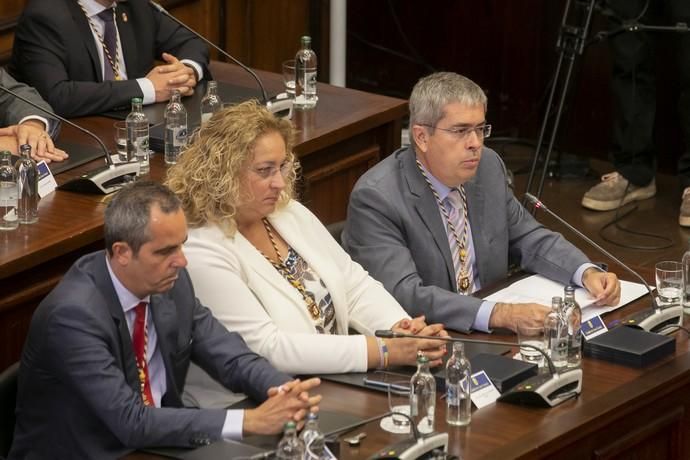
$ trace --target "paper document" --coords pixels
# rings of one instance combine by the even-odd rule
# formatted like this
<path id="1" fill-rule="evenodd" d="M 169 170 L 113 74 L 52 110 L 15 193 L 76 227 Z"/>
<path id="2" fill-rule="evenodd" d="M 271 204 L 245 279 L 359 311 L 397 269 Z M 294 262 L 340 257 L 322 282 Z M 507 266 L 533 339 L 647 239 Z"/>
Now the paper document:
<path id="1" fill-rule="evenodd" d="M 510 303 L 537 303 L 547 306 L 551 306 L 551 298 L 555 296 L 563 296 L 564 285 L 539 275 L 533 275 L 524 279 L 517 281 L 509 286 L 483 299 L 488 301 Z M 643 284 L 621 280 L 621 296 L 619 304 L 614 306 L 600 306 L 593 305 L 594 300 L 586 289 L 578 287 L 575 291 L 575 297 L 582 310 L 582 318 L 583 322 L 595 316 L 614 310 L 648 294 L 647 290 Z"/>

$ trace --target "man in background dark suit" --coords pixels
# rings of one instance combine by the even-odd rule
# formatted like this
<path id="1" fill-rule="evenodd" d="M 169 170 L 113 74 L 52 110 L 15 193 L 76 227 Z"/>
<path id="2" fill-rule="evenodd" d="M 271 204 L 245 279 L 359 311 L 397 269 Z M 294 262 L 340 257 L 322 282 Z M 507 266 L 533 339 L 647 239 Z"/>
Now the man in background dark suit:
<path id="1" fill-rule="evenodd" d="M 228 332 L 195 297 L 181 247 L 187 236 L 186 220 L 177 197 L 164 186 L 150 182 L 139 182 L 120 191 L 106 209 L 105 222 L 106 252 L 97 252 L 80 258 L 34 313 L 22 356 L 19 374 L 15 433 L 9 459 L 37 458 L 94 459 L 118 458 L 135 449 L 156 446 L 194 447 L 221 439 L 240 438 L 244 433 L 276 434 L 287 420 L 298 421 L 319 402 L 320 396 L 309 396 L 308 391 L 319 384 L 318 378 L 301 382 L 277 371 L 266 360 L 250 351 L 239 334 Z M 181 395 L 191 360 L 233 391 L 242 391 L 257 401 L 267 400 L 255 409 L 242 411 L 182 408 Z"/>
<path id="2" fill-rule="evenodd" d="M 66 153 L 54 146 L 51 136 L 55 136 L 59 127 L 59 121 L 51 118 L 43 112 L 8 93 L 0 90 L 0 150 L 7 150 L 14 154 L 18 153 L 20 144 L 29 144 L 32 148 L 32 155 L 36 161 L 61 161 L 67 157 Z M 51 108 L 40 96 L 35 89 L 16 81 L 4 68 L 0 68 L 0 86 L 16 93 L 37 105 L 51 112 Z"/>
<path id="3" fill-rule="evenodd" d="M 19 80 L 34 86 L 59 114 L 68 117 L 75 117 L 101 113 L 115 109 L 128 107 L 133 97 L 143 98 L 144 104 L 167 100 L 172 89 L 179 89 L 183 95 L 191 93 L 199 80 L 207 76 L 208 50 L 205 44 L 158 11 L 144 0 L 29 0 L 19 20 L 16 31 L 10 71 Z M 108 21 L 110 21 L 112 42 L 108 42 Z M 166 64 L 155 66 L 155 59 L 162 59 Z"/>

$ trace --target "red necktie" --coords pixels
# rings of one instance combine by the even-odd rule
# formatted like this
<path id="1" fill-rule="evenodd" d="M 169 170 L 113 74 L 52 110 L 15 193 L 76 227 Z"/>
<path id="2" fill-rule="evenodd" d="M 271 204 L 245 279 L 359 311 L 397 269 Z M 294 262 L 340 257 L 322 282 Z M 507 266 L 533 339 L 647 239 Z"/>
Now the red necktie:
<path id="1" fill-rule="evenodd" d="M 141 391 L 143 401 L 145 406 L 155 406 L 152 394 L 150 384 L 147 360 L 147 339 L 146 312 L 147 302 L 140 302 L 135 308 L 135 314 L 134 329 L 132 339 Z"/>

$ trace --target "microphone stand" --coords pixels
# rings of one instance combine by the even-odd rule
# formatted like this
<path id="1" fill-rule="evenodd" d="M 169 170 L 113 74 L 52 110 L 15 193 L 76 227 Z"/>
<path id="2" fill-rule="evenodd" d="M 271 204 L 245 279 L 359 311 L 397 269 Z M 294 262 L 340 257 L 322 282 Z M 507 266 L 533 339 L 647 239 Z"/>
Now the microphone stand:
<path id="1" fill-rule="evenodd" d="M 682 324 L 683 310 L 681 305 L 672 305 L 661 308 L 651 288 L 641 275 L 620 260 L 608 251 L 575 228 L 551 210 L 533 195 L 529 193 L 525 193 L 524 198 L 533 205 L 535 210 L 542 209 L 561 223 L 597 250 L 614 261 L 628 272 L 641 281 L 647 290 L 652 302 L 652 308 L 641 312 L 630 317 L 623 321 L 623 324 L 638 327 L 650 332 L 666 334 L 673 332 Z"/>
<path id="2" fill-rule="evenodd" d="M 264 86 L 255 72 L 250 68 L 244 64 L 198 32 L 171 14 L 162 6 L 153 0 L 149 0 L 150 5 L 157 10 L 191 33 L 224 56 L 239 66 L 251 75 L 257 83 L 261 92 L 262 102 L 271 112 L 280 117 L 291 119 L 294 101 L 284 93 L 269 99 Z"/>
<path id="3" fill-rule="evenodd" d="M 474 343 L 481 344 L 491 344 L 531 348 L 539 352 L 544 358 L 548 367 L 548 374 L 540 374 L 529 378 L 502 394 L 497 400 L 503 402 L 520 404 L 543 407 L 553 407 L 581 394 L 582 369 L 572 369 L 559 372 L 548 355 L 542 348 L 529 344 L 520 344 L 515 342 L 497 341 L 451 337 L 426 336 L 395 332 L 390 330 L 376 330 L 375 336 L 381 338 L 411 338 L 436 340 L 448 342 Z"/>
<path id="4" fill-rule="evenodd" d="M 57 188 L 65 190 L 84 193 L 99 194 L 107 195 L 118 190 L 140 173 L 140 166 L 138 162 L 122 163 L 115 165 L 112 160 L 107 148 L 100 138 L 90 131 L 80 126 L 61 116 L 42 107 L 13 91 L 1 85 L 0 90 L 11 95 L 46 114 L 52 118 L 57 119 L 66 124 L 89 136 L 97 141 L 104 154 L 106 166 L 87 172 L 80 177 L 69 181 Z"/>

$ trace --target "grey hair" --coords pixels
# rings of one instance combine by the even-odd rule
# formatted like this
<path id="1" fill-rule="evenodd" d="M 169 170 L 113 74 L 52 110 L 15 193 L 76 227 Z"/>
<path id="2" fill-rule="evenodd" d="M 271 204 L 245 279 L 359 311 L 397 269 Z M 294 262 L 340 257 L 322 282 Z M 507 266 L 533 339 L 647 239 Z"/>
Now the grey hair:
<path id="1" fill-rule="evenodd" d="M 105 225 L 104 236 L 107 253 L 112 256 L 112 245 L 117 242 L 124 242 L 128 244 L 136 256 L 142 245 L 149 241 L 151 237 L 148 229 L 152 205 L 156 204 L 163 213 L 168 214 L 181 210 L 181 203 L 177 196 L 168 188 L 161 184 L 150 181 L 136 182 L 121 189 L 108 205 L 105 211 Z"/>
<path id="2" fill-rule="evenodd" d="M 452 103 L 459 103 L 470 106 L 482 105 L 486 110 L 487 102 L 487 97 L 481 87 L 468 78 L 453 72 L 437 72 L 422 78 L 415 84 L 409 99 L 410 122 L 409 139 L 411 144 L 414 145 L 412 126 L 416 124 L 435 126 L 439 120 L 443 118 L 444 114 L 443 110 L 446 105 Z"/>

